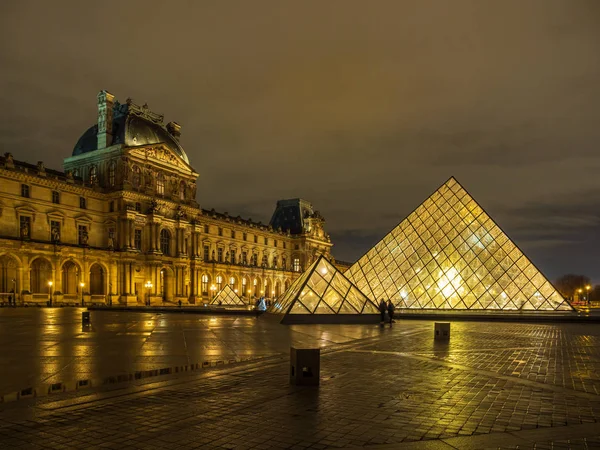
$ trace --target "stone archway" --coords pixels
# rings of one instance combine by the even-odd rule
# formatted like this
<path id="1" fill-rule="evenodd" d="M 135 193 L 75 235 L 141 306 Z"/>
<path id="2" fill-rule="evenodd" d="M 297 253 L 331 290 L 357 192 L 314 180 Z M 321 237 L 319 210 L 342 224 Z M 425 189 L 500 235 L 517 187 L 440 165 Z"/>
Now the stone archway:
<path id="1" fill-rule="evenodd" d="M 264 297 L 268 299 L 272 299 L 274 295 L 273 290 L 273 286 L 271 280 L 267 277 L 264 282 Z"/>
<path id="2" fill-rule="evenodd" d="M 80 291 L 79 283 L 81 282 L 81 275 L 80 266 L 73 261 L 69 260 L 64 263 L 61 270 L 62 285 L 60 288 L 64 295 L 77 295 Z"/>
<path id="3" fill-rule="evenodd" d="M 34 294 L 47 294 L 52 291 L 49 283 L 53 281 L 52 265 L 49 260 L 43 257 L 38 257 L 30 265 L 30 281 L 31 292 Z"/>
<path id="4" fill-rule="evenodd" d="M 106 274 L 104 269 L 99 263 L 95 263 L 90 267 L 89 288 L 89 293 L 92 295 L 106 295 L 105 287 L 106 279 Z"/>
<path id="5" fill-rule="evenodd" d="M 4 255 L 0 257 L 0 296 L 2 297 L 2 301 L 9 299 L 7 301 L 16 303 L 20 287 L 19 270 L 19 263 L 17 259 L 9 255 Z"/>
<path id="6" fill-rule="evenodd" d="M 274 291 L 275 290 L 274 298 L 277 299 L 281 296 L 281 284 L 279 280 L 277 280 L 276 279 Z"/>

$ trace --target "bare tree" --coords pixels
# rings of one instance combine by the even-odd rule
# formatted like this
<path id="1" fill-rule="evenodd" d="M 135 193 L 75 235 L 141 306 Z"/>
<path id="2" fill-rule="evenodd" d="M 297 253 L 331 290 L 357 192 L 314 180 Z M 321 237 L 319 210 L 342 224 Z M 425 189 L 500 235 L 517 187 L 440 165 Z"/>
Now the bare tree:
<path id="1" fill-rule="evenodd" d="M 590 285 L 591 281 L 590 278 L 584 275 L 571 274 L 567 274 L 562 276 L 555 281 L 555 285 L 561 294 L 566 298 L 574 298 L 576 292 L 580 289 L 582 289 L 584 293 L 586 286 Z"/>

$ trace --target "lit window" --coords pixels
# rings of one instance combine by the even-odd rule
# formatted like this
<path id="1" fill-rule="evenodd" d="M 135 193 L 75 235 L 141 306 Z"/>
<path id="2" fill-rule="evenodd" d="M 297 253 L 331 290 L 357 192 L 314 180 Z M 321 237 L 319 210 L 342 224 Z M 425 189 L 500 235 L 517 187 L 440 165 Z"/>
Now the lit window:
<path id="1" fill-rule="evenodd" d="M 52 191 L 52 203 L 57 204 L 61 203 L 60 202 L 60 193 L 56 191 Z"/>
<path id="2" fill-rule="evenodd" d="M 164 195 L 165 189 L 165 178 L 163 174 L 159 173 L 156 180 L 156 193 L 161 196 Z"/>
<path id="3" fill-rule="evenodd" d="M 79 245 L 87 245 L 88 239 L 88 235 L 87 226 L 83 225 L 78 225 L 78 241 Z"/>
<path id="4" fill-rule="evenodd" d="M 89 179 L 90 183 L 94 184 L 97 182 L 98 178 L 97 172 L 97 168 L 94 164 L 89 170 Z"/>
<path id="5" fill-rule="evenodd" d="M 141 251 L 142 247 L 142 230 L 140 229 L 135 229 L 134 234 L 134 245 L 136 249 Z"/>
<path id="6" fill-rule="evenodd" d="M 229 282 L 231 289 L 234 289 L 235 282 L 235 278 L 234 277 L 230 277 Z"/>
<path id="7" fill-rule="evenodd" d="M 222 288 L 223 279 L 222 276 L 218 275 L 215 280 L 216 280 L 217 290 L 218 291 L 220 291 Z"/>
<path id="8" fill-rule="evenodd" d="M 218 248 L 217 250 L 218 262 L 222 263 L 223 261 L 223 248 Z"/>
<path id="9" fill-rule="evenodd" d="M 30 196 L 30 188 L 28 185 L 24 184 L 22 184 L 21 187 L 21 196 L 27 198 L 31 197 Z"/>
<path id="10" fill-rule="evenodd" d="M 109 184 L 111 187 L 115 186 L 116 182 L 116 163 L 112 160 L 109 165 Z"/>
<path id="11" fill-rule="evenodd" d="M 160 246 L 161 252 L 165 255 L 169 255 L 170 253 L 170 239 L 171 237 L 169 231 L 165 229 L 162 229 L 160 233 Z"/>
<path id="12" fill-rule="evenodd" d="M 204 274 L 201 278 L 201 289 L 202 295 L 208 295 L 208 287 L 209 279 L 208 275 Z"/>
<path id="13" fill-rule="evenodd" d="M 300 272 L 301 269 L 300 264 L 300 259 L 298 258 L 294 258 L 293 261 L 293 271 L 298 272 Z"/>
<path id="14" fill-rule="evenodd" d="M 31 238 L 31 218 L 28 216 L 20 216 L 20 234 L 22 238 L 27 238 L 27 239 Z"/>

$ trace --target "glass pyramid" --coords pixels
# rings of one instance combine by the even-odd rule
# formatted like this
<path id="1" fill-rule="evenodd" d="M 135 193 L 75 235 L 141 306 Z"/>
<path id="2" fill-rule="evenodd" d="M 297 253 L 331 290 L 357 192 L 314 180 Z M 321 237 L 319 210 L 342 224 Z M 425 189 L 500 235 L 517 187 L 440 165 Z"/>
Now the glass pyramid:
<path id="1" fill-rule="evenodd" d="M 288 288 L 281 299 L 270 308 L 270 312 L 288 314 L 378 314 L 378 307 L 370 300 L 322 255 Z"/>
<path id="2" fill-rule="evenodd" d="M 234 291 L 230 286 L 231 285 L 226 284 L 224 288 L 219 291 L 212 300 L 211 305 L 237 306 L 248 306 L 244 302 Z"/>
<path id="3" fill-rule="evenodd" d="M 373 299 L 391 299 L 398 308 L 453 310 L 484 310 L 571 311 L 572 307 L 454 178 L 450 179 L 344 273 L 349 280 Z"/>

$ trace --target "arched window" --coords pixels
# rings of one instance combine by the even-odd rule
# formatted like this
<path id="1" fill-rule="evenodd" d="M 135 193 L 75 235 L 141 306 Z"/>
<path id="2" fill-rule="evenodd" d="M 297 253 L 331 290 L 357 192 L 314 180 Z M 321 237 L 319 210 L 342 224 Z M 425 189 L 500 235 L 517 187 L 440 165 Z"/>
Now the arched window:
<path id="1" fill-rule="evenodd" d="M 247 287 L 247 278 L 244 277 L 242 280 L 242 295 L 244 295 L 244 296 L 248 294 L 248 295 L 250 294 L 249 289 L 247 293 L 246 291 Z"/>
<path id="2" fill-rule="evenodd" d="M 185 184 L 183 181 L 180 183 L 179 190 L 179 195 L 181 201 L 185 200 Z"/>
<path id="3" fill-rule="evenodd" d="M 17 285 L 18 279 L 17 264 L 14 258 L 5 255 L 5 256 L 0 257 L 0 292 L 5 293 L 13 292 L 17 293 L 18 289 Z"/>
<path id="4" fill-rule="evenodd" d="M 52 267 L 50 262 L 43 258 L 36 258 L 31 265 L 31 293 L 47 293 L 52 291 L 49 284 L 52 280 Z"/>
<path id="5" fill-rule="evenodd" d="M 112 160 L 109 164 L 108 176 L 109 186 L 114 187 L 116 183 L 116 163 Z"/>
<path id="6" fill-rule="evenodd" d="M 220 275 L 219 274 L 216 278 L 217 292 L 221 291 L 221 290 L 223 286 L 223 277 Z"/>
<path id="7" fill-rule="evenodd" d="M 201 278 L 201 291 L 202 295 L 208 295 L 208 289 L 209 279 L 208 275 L 204 274 L 203 274 Z"/>
<path id="8" fill-rule="evenodd" d="M 89 291 L 91 295 L 104 295 L 104 284 L 105 276 L 104 269 L 100 265 L 96 263 L 90 269 L 90 282 Z"/>
<path id="9" fill-rule="evenodd" d="M 286 270 L 286 263 L 287 261 L 285 256 L 283 256 L 282 259 L 282 269 L 285 270 Z"/>
<path id="10" fill-rule="evenodd" d="M 132 184 L 134 188 L 139 188 L 141 185 L 141 170 L 138 166 L 134 166 L 133 171 Z"/>
<path id="11" fill-rule="evenodd" d="M 157 175 L 156 182 L 156 191 L 157 195 L 164 195 L 165 189 L 165 178 L 164 174 L 160 173 Z"/>
<path id="12" fill-rule="evenodd" d="M 168 230 L 164 229 L 160 231 L 160 246 L 161 252 L 165 255 L 170 255 L 170 240 L 171 236 Z"/>
<path id="13" fill-rule="evenodd" d="M 230 277 L 229 282 L 230 288 L 233 290 L 235 290 L 235 281 L 236 281 L 234 277 Z"/>

